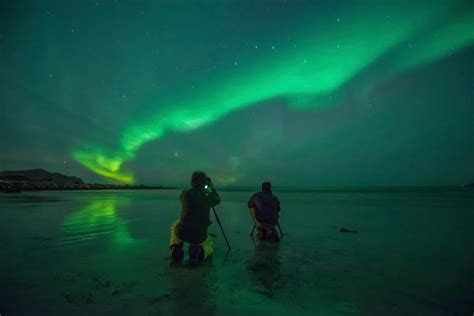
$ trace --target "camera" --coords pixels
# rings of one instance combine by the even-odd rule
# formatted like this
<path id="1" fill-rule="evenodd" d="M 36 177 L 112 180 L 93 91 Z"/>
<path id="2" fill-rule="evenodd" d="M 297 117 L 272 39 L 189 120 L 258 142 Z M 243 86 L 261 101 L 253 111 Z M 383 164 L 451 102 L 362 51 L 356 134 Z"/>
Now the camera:
<path id="1" fill-rule="evenodd" d="M 204 185 L 204 189 L 210 191 L 211 189 L 210 183 L 211 185 L 211 180 L 208 176 L 206 179 L 206 183 Z"/>

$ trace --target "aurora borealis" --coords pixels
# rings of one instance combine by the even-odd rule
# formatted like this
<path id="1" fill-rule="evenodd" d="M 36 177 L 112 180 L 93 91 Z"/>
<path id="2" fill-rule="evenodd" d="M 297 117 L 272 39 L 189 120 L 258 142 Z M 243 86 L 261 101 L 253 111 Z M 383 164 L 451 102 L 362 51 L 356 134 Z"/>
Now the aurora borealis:
<path id="1" fill-rule="evenodd" d="M 43 167 L 80 176 L 86 180 L 183 184 L 193 169 L 206 169 L 221 185 L 249 185 L 268 177 L 285 185 L 425 185 L 462 183 L 474 176 L 474 168 L 470 162 L 474 158 L 473 97 L 474 7 L 471 1 L 397 2 L 260 2 L 199 2 L 77 1 L 72 5 L 51 1 L 22 3 L 3 3 L 0 26 L 2 115 L 0 132 L 10 137 L 2 140 L 1 169 Z"/>

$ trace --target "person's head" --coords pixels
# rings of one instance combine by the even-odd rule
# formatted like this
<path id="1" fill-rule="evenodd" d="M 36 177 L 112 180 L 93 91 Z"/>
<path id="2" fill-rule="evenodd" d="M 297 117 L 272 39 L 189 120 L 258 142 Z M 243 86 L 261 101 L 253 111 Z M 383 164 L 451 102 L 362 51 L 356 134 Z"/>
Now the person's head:
<path id="1" fill-rule="evenodd" d="M 191 181 L 191 186 L 194 187 L 199 186 L 203 186 L 208 183 L 208 178 L 205 173 L 205 172 L 200 171 L 196 171 L 192 174 Z"/>
<path id="2" fill-rule="evenodd" d="M 261 186 L 262 192 L 269 193 L 273 192 L 272 191 L 271 187 L 271 183 L 267 181 L 265 182 L 263 182 Z"/>

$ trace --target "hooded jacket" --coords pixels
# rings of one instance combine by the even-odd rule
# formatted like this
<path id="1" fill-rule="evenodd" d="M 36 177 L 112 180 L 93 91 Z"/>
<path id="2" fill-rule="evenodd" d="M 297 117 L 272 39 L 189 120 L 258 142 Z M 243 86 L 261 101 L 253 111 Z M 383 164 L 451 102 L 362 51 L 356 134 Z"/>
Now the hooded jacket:
<path id="1" fill-rule="evenodd" d="M 210 208 L 220 203 L 220 197 L 215 189 L 207 190 L 200 184 L 196 184 L 190 189 L 181 193 L 180 198 L 182 207 L 180 220 L 176 227 L 177 237 L 186 242 L 196 244 L 204 242 L 207 238 L 207 231 L 210 224 Z"/>

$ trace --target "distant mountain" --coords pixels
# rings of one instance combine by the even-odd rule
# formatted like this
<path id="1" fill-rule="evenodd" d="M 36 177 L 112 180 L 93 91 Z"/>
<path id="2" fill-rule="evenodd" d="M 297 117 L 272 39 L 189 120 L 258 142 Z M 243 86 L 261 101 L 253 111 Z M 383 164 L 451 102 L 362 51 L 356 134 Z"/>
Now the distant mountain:
<path id="1" fill-rule="evenodd" d="M 72 184 L 81 185 L 85 183 L 80 178 L 71 176 L 66 176 L 62 174 L 58 173 L 51 173 L 43 169 L 33 169 L 29 170 L 7 171 L 0 171 L 0 180 L 9 181 L 29 181 L 34 182 L 49 181 L 61 186 L 67 183 Z"/>
<path id="2" fill-rule="evenodd" d="M 17 193 L 25 191 L 40 191 L 63 190 L 141 190 L 158 189 L 162 190 L 171 189 L 177 189 L 173 187 L 139 185 L 119 184 L 100 184 L 96 183 L 88 184 L 84 183 L 80 178 L 72 176 L 68 176 L 58 173 L 51 173 L 42 169 L 33 169 L 29 170 L 7 171 L 0 171 L 0 192 L 11 193 Z"/>

